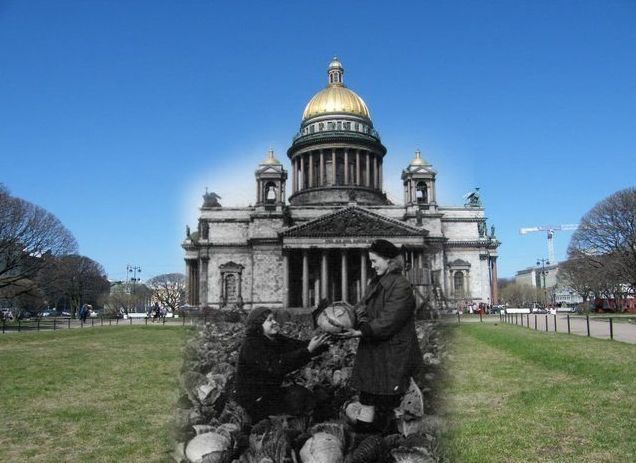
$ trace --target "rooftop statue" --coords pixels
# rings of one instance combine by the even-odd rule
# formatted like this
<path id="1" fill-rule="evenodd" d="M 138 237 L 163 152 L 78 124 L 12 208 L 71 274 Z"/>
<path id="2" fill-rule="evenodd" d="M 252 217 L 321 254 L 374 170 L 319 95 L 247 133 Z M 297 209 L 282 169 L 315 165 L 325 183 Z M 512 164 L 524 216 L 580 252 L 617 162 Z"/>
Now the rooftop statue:
<path id="1" fill-rule="evenodd" d="M 203 203 L 203 207 L 222 207 L 218 200 L 223 198 L 220 197 L 220 196 L 213 192 L 208 192 L 206 187 L 206 192 L 203 196 L 204 201 Z"/>
<path id="2" fill-rule="evenodd" d="M 466 195 L 465 196 L 465 201 L 466 199 L 464 206 L 467 207 L 482 207 L 482 203 L 480 198 L 479 187 L 476 187 L 474 191 Z"/>

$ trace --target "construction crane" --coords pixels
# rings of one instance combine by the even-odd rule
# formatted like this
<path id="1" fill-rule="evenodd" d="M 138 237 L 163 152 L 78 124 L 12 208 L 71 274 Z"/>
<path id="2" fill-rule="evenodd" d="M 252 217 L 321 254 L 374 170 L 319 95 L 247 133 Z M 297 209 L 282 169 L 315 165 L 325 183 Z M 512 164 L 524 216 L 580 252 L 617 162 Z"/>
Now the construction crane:
<path id="1" fill-rule="evenodd" d="M 547 232 L 548 259 L 550 264 L 556 264 L 553 239 L 555 231 L 570 231 L 578 229 L 578 224 L 565 224 L 563 225 L 553 225 L 532 227 L 520 228 L 519 232 L 523 235 L 534 232 L 539 232 L 543 231 Z"/>

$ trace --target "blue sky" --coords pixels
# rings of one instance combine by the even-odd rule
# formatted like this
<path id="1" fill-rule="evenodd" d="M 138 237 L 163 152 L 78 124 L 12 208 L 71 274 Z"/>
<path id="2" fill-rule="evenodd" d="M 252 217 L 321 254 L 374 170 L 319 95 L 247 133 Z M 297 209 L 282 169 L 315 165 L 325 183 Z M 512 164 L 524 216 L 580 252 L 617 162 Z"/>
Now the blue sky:
<path id="1" fill-rule="evenodd" d="M 139 265 L 144 279 L 162 273 L 185 270 L 180 245 L 187 223 L 194 227 L 205 186 L 219 194 L 223 205 L 247 205 L 255 200 L 253 172 L 270 147 L 289 169 L 286 151 L 298 128 L 305 103 L 326 84 L 326 66 L 335 54 L 345 67 L 345 83 L 365 100 L 388 152 L 385 162 L 385 187 L 393 198 L 402 201 L 399 175 L 418 147 L 438 172 L 438 201 L 443 205 L 462 205 L 463 195 L 479 185 L 489 221 L 501 241 L 499 274 L 508 277 L 547 255 L 545 234 L 518 235 L 519 227 L 576 223 L 585 212 L 614 191 L 634 185 L 636 143 L 636 1 L 523 1 L 313 2 L 7 1 L 0 1 L 0 179 L 13 194 L 39 204 L 58 216 L 77 238 L 81 252 L 103 264 L 110 278 L 125 279 L 126 264 Z M 556 258 L 564 259 L 571 231 L 556 235 Z"/>

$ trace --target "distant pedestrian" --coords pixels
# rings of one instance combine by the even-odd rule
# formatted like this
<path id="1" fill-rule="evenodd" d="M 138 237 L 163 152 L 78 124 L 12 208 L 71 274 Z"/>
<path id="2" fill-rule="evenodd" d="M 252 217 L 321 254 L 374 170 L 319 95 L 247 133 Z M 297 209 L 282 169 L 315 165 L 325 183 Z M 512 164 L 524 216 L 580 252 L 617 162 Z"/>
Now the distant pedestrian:
<path id="1" fill-rule="evenodd" d="M 157 320 L 160 316 L 160 308 L 158 303 L 156 302 L 153 307 L 152 312 L 152 318 L 153 324 L 155 320 Z"/>
<path id="2" fill-rule="evenodd" d="M 86 321 L 86 317 L 88 312 L 88 306 L 87 304 L 83 304 L 80 309 L 79 312 L 79 318 L 82 323 L 83 323 Z"/>

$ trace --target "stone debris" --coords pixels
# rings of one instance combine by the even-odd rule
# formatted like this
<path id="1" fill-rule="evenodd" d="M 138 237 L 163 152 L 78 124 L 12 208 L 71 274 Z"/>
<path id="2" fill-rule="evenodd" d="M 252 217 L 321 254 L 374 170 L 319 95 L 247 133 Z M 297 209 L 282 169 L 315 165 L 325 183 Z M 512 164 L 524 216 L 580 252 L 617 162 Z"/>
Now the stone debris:
<path id="1" fill-rule="evenodd" d="M 343 406 L 357 399 L 354 391 L 348 387 L 357 345 L 357 340 L 340 341 L 331 345 L 329 351 L 289 376 L 289 382 L 306 386 L 322 399 L 311 417 L 280 416 L 252 424 L 248 415 L 231 397 L 238 352 L 244 335 L 242 323 L 218 323 L 204 325 L 186 345 L 180 383 L 182 391 L 174 418 L 173 433 L 176 443 L 172 457 L 176 463 L 414 463 L 444 462 L 438 439 L 445 424 L 438 414 L 437 381 L 443 377 L 442 365 L 447 357 L 435 325 L 428 322 L 418 322 L 416 328 L 425 363 L 424 371 L 414 380 L 400 407 L 396 411 L 398 434 L 386 436 L 357 434 L 347 421 Z M 282 324 L 284 335 L 307 339 L 315 332 L 310 322 L 291 320 Z"/>

